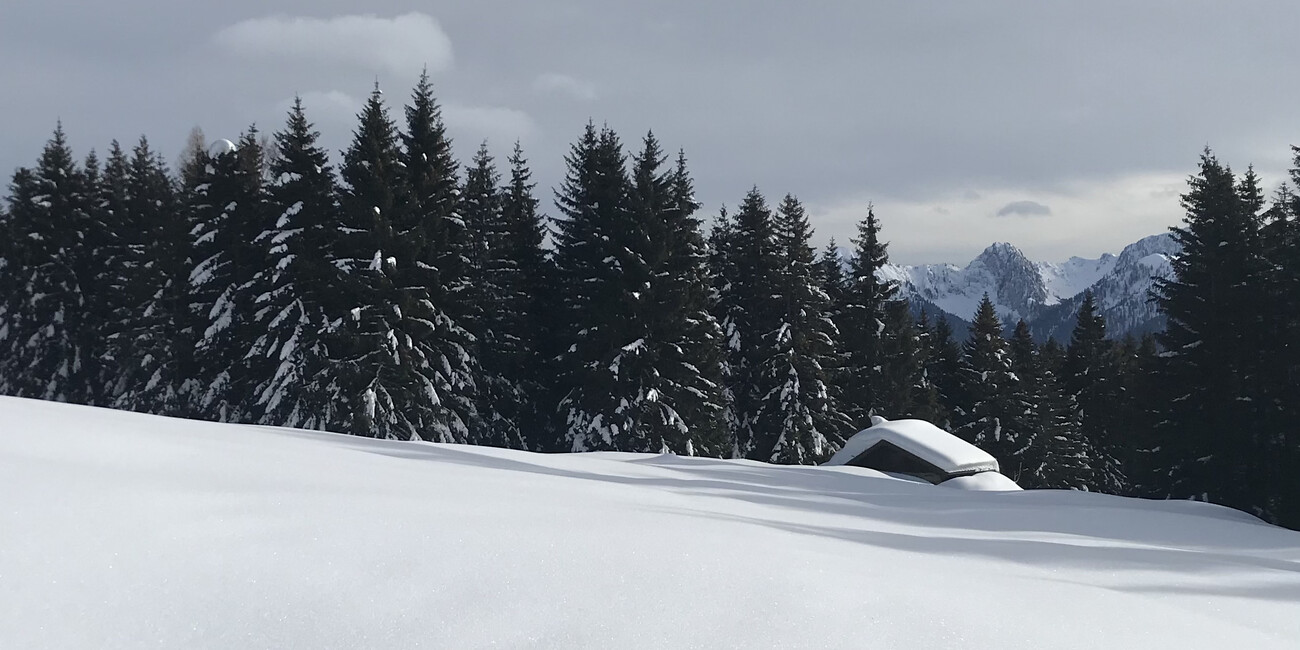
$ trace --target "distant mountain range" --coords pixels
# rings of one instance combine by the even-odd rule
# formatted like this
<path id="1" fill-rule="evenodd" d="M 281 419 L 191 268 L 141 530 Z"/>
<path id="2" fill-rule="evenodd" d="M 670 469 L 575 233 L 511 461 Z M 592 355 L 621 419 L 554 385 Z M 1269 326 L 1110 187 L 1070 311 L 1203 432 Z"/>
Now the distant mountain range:
<path id="1" fill-rule="evenodd" d="M 1092 289 L 1112 337 L 1137 336 L 1164 328 L 1163 318 L 1147 297 L 1155 277 L 1169 277 L 1172 271 L 1170 262 L 1180 249 L 1169 232 L 1144 238 L 1124 248 L 1119 255 L 1105 254 L 1096 260 L 1073 257 L 1062 263 L 1033 262 L 1010 243 L 994 243 L 963 268 L 948 263 L 909 266 L 887 265 L 880 276 L 899 282 L 901 294 L 910 299 L 917 310 L 924 308 L 933 317 L 946 317 L 958 333 L 964 332 L 985 292 L 989 295 L 1008 330 L 1023 317 L 1039 341 L 1052 337 L 1062 342 L 1067 341 L 1074 326 L 1076 313 L 1086 289 Z"/>

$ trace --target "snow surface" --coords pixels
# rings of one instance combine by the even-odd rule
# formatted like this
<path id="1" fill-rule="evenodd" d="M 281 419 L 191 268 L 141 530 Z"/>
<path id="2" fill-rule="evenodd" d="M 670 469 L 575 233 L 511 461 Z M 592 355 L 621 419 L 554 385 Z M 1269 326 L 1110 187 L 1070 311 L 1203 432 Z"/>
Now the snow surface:
<path id="1" fill-rule="evenodd" d="M 1106 252 L 1098 259 L 1087 259 L 1079 257 L 1072 257 L 1064 263 L 1039 262 L 1035 264 L 1041 276 L 1050 298 L 1048 304 L 1053 304 L 1081 293 L 1099 281 L 1113 270 L 1118 257 Z"/>
<path id="2" fill-rule="evenodd" d="M 388 442 L 281 429 L 200 423 L 0 397 L 0 648 L 473 648 L 477 647 L 700 648 L 1295 648 L 1300 635 L 1300 536 L 1228 509 L 1188 502 L 1150 502 L 1073 491 L 967 492 L 905 482 L 855 467 L 777 467 L 759 463 L 625 454 L 544 455 L 460 446 Z"/>
<path id="3" fill-rule="evenodd" d="M 998 462 L 992 455 L 924 420 L 908 419 L 888 421 L 881 418 L 873 418 L 873 426 L 861 431 L 846 441 L 845 445 L 826 462 L 827 466 L 845 465 L 881 441 L 886 441 L 934 465 L 948 474 L 958 474 L 999 470 Z"/>

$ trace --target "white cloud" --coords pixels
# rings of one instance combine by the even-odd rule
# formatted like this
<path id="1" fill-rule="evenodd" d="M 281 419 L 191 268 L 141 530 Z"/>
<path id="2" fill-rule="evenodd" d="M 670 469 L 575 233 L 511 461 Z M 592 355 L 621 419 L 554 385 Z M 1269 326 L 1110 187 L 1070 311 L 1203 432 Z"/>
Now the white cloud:
<path id="1" fill-rule="evenodd" d="M 259 59 L 282 57 L 324 63 L 351 65 L 377 71 L 408 74 L 426 67 L 432 72 L 449 69 L 453 60 L 451 41 L 435 18 L 426 14 L 415 12 L 389 18 L 370 15 L 350 15 L 327 18 L 295 17 L 279 15 L 247 20 L 222 29 L 212 38 L 217 45 L 234 55 Z"/>
<path id="2" fill-rule="evenodd" d="M 448 103 L 442 106 L 442 114 L 445 122 L 449 129 L 461 136 L 468 136 L 476 140 L 487 139 L 500 145 L 531 135 L 537 129 L 534 121 L 527 113 L 514 109 L 500 107 L 468 106 Z"/>
<path id="3" fill-rule="evenodd" d="M 588 82 L 566 74 L 553 72 L 548 72 L 538 76 L 533 83 L 534 89 L 540 92 L 557 93 L 564 94 L 581 101 L 594 101 L 598 96 L 594 85 Z"/>

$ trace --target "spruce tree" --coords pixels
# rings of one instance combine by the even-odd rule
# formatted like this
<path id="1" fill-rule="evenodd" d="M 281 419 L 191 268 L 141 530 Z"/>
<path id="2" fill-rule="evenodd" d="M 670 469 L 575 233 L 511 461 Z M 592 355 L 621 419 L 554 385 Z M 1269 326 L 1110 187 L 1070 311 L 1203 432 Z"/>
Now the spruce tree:
<path id="1" fill-rule="evenodd" d="M 1009 413 L 1015 429 L 1025 434 L 1019 441 L 1020 450 L 1003 465 L 1002 471 L 1026 488 L 1045 488 L 1091 490 L 1097 481 L 1092 467 L 1094 455 L 1079 425 L 1079 411 L 1073 396 L 1067 393 L 1032 337 L 1027 323 L 1022 319 L 1018 322 L 1007 347 L 1013 373 L 1011 396 L 1022 405 Z"/>
<path id="2" fill-rule="evenodd" d="M 832 237 L 818 259 L 816 267 L 816 274 L 823 290 L 827 295 L 830 302 L 832 316 L 837 317 L 842 305 L 848 284 L 848 278 L 845 273 L 845 263 L 836 240 Z"/>
<path id="3" fill-rule="evenodd" d="M 500 176 L 484 142 L 476 153 L 473 165 L 468 168 L 461 196 L 461 214 L 467 226 L 465 305 L 461 321 L 475 338 L 475 355 L 481 364 L 478 382 L 478 410 L 482 423 L 471 439 L 475 444 L 519 448 L 525 448 L 521 419 L 528 407 L 528 396 L 518 382 L 523 352 L 515 323 L 527 316 L 526 312 L 510 312 L 527 306 L 518 301 L 520 287 L 516 263 L 510 248 L 511 226 L 505 219 L 499 185 Z"/>
<path id="4" fill-rule="evenodd" d="M 727 351 L 725 371 L 729 407 L 724 417 L 735 445 L 732 456 L 749 458 L 770 457 L 771 447 L 764 449 L 764 435 L 757 417 L 765 394 L 760 381 L 761 364 L 771 357 L 764 335 L 776 331 L 781 321 L 779 306 L 771 298 L 780 278 L 781 253 L 777 246 L 775 219 L 761 192 L 755 187 L 746 195 L 733 219 L 721 218 L 713 233 L 714 247 L 714 267 L 718 269 L 719 300 L 715 309 L 723 328 Z"/>
<path id="5" fill-rule="evenodd" d="M 501 214 L 499 190 L 500 176 L 485 140 L 480 146 L 466 172 L 464 184 L 459 195 L 459 215 L 465 226 L 465 236 L 460 248 L 463 255 L 462 312 L 458 320 L 461 325 L 478 339 L 478 350 L 489 348 L 492 344 L 482 340 L 487 331 L 484 321 L 497 305 L 502 288 L 490 284 L 496 281 L 502 260 L 497 259 L 504 241 L 504 224 Z"/>
<path id="6" fill-rule="evenodd" d="M 192 416 L 222 422 L 250 421 L 246 411 L 256 378 L 264 373 L 262 359 L 249 359 L 244 356 L 256 334 L 253 320 L 255 293 L 253 282 L 257 273 L 267 265 L 266 251 L 255 242 L 268 224 L 262 150 L 256 129 L 249 128 L 230 151 L 216 151 L 205 159 L 204 169 L 188 206 L 193 222 L 193 269 L 190 275 L 190 307 L 195 338 L 193 368 L 184 386 Z"/>
<path id="7" fill-rule="evenodd" d="M 927 348 L 913 319 L 910 304 L 904 300 L 891 300 L 885 303 L 885 317 L 882 335 L 879 340 L 879 368 L 875 391 L 877 395 L 876 410 L 890 414 L 890 418 L 916 418 L 933 422 L 943 418 L 938 402 L 938 392 L 927 372 Z"/>
<path id="8" fill-rule="evenodd" d="M 1019 394 L 1006 342 L 1002 337 L 1002 327 L 990 299 L 985 294 L 975 314 L 970 335 L 963 348 L 963 359 L 959 375 L 960 399 L 954 410 L 955 434 L 990 453 L 1014 473 L 1031 434 L 1025 427 L 1023 416 L 1026 406 L 1023 396 Z"/>
<path id="9" fill-rule="evenodd" d="M 191 227 L 187 211 L 182 211 L 176 186 L 162 158 L 151 149 L 146 138 L 142 136 L 132 151 L 127 172 L 126 210 L 136 229 L 128 244 L 123 312 L 117 320 L 124 326 L 114 341 L 122 373 L 115 392 L 114 408 L 164 415 L 182 415 L 187 412 L 181 391 L 192 346 L 189 307 L 189 273 L 191 262 Z"/>
<path id="10" fill-rule="evenodd" d="M 468 442 L 480 427 L 476 403 L 478 365 L 472 336 L 461 322 L 470 309 L 466 272 L 468 236 L 459 203 L 459 169 L 427 73 L 422 74 L 405 110 L 405 129 L 399 134 L 402 146 L 399 152 L 404 198 L 389 215 L 393 239 L 388 247 L 397 264 L 390 270 L 401 314 L 397 325 L 410 342 L 410 352 L 404 356 L 412 372 L 408 385 L 416 392 L 408 393 L 411 409 L 424 412 L 419 417 L 425 440 L 444 442 Z"/>
<path id="11" fill-rule="evenodd" d="M 24 369 L 17 365 L 11 347 L 26 325 L 24 306 L 29 276 L 30 261 L 36 241 L 28 236 L 34 223 L 23 216 L 24 210 L 30 210 L 37 191 L 34 173 L 29 168 L 18 168 L 13 175 L 7 194 L 8 209 L 0 205 L 0 395 L 17 395 Z"/>
<path id="12" fill-rule="evenodd" d="M 634 158 L 630 179 L 625 170 L 621 143 L 612 131 L 589 124 L 581 140 L 570 151 L 566 181 L 557 195 L 557 205 L 565 216 L 558 233 L 556 259 L 568 325 L 561 339 L 570 346 L 559 355 L 567 392 L 560 400 L 564 447 L 578 451 L 591 449 L 718 454 L 723 444 L 714 417 L 718 400 L 704 391 L 717 391 L 716 381 L 700 376 L 714 362 L 697 354 L 717 339 L 708 321 L 697 325 L 686 320 L 703 314 L 704 291 L 697 228 L 691 217 L 696 208 L 683 158 L 676 170 L 664 169 L 665 157 L 652 133 L 645 138 L 643 150 Z"/>
<path id="13" fill-rule="evenodd" d="M 1047 488 L 1089 491 L 1097 484 L 1093 451 L 1081 428 L 1079 410 L 1075 397 L 1066 390 L 1059 376 L 1060 369 L 1064 366 L 1065 352 L 1052 338 L 1037 351 L 1035 369 L 1028 369 L 1014 361 L 1013 366 L 1033 407 L 1036 439 L 1026 461 L 1038 461 L 1038 474 L 1020 480 L 1023 486 L 1029 488 Z M 1025 348 L 1024 337 L 1016 335 L 1023 340 L 1019 347 Z M 1017 353 L 1013 348 L 1013 360 Z"/>
<path id="14" fill-rule="evenodd" d="M 741 351 L 738 325 L 743 312 L 735 289 L 739 287 L 736 262 L 736 224 L 724 205 L 713 221 L 707 241 L 707 267 L 710 283 L 709 310 L 721 331 L 720 373 L 722 388 L 721 392 L 722 408 L 720 416 L 724 433 L 732 445 L 729 456 L 741 457 L 736 433 L 742 429 L 736 391 L 743 379 L 740 372 L 744 363 Z"/>
<path id="15" fill-rule="evenodd" d="M 952 430 L 953 425 L 952 420 L 954 410 L 961 401 L 961 390 L 960 373 L 962 352 L 960 345 L 955 339 L 949 322 L 944 317 L 938 317 L 929 331 L 926 340 L 927 345 L 925 370 L 927 378 L 934 387 L 939 408 L 932 423 L 946 430 Z"/>
<path id="16" fill-rule="evenodd" d="M 261 360 L 268 371 L 255 378 L 248 409 L 254 419 L 263 424 L 323 430 L 338 420 L 329 366 L 329 337 L 337 326 L 328 309 L 341 282 L 339 269 L 327 255 L 338 235 L 339 216 L 335 180 L 326 151 L 317 144 L 319 136 L 307 118 L 301 100 L 296 98 L 283 129 L 273 135 L 277 154 L 271 163 L 266 212 L 272 219 L 255 242 L 264 249 L 267 263 L 253 279 L 256 295 L 252 317 L 258 333 L 245 354 L 248 358 Z"/>
<path id="17" fill-rule="evenodd" d="M 1121 397 L 1115 407 L 1118 416 L 1113 431 L 1120 434 L 1113 439 L 1124 441 L 1112 451 L 1125 473 L 1127 493 L 1136 496 L 1151 497 L 1158 496 L 1154 450 L 1159 446 L 1154 406 L 1162 399 L 1156 377 L 1159 360 L 1157 347 L 1153 335 L 1147 333 L 1139 341 L 1128 336 L 1118 348 L 1118 379 Z"/>
<path id="18" fill-rule="evenodd" d="M 563 217 L 557 224 L 555 259 L 564 315 L 560 339 L 567 347 L 561 351 L 557 363 L 564 391 L 559 400 L 559 448 L 575 451 L 618 449 L 615 438 L 632 426 L 622 405 L 630 402 L 618 383 L 623 376 L 623 347 L 632 356 L 643 351 L 631 307 L 639 286 L 625 275 L 641 263 L 631 259 L 634 268 L 627 267 L 632 252 L 619 250 L 626 235 L 628 182 L 621 145 L 609 129 L 600 132 L 589 122 L 580 140 L 573 144 L 566 158 L 567 175 L 556 195 L 556 204 Z"/>
<path id="19" fill-rule="evenodd" d="M 92 376 L 90 362 L 93 351 L 87 348 L 87 297 L 77 271 L 85 271 L 88 244 L 84 238 L 90 229 L 93 188 L 88 186 L 85 172 L 75 163 L 61 124 L 47 143 L 34 170 L 16 172 L 11 190 L 9 218 L 13 234 L 21 241 L 15 294 L 9 298 L 6 367 L 10 393 L 19 396 L 50 400 L 85 403 L 91 395 Z"/>
<path id="20" fill-rule="evenodd" d="M 509 180 L 500 192 L 500 218 L 505 226 L 502 259 L 509 262 L 501 265 L 499 282 L 502 289 L 502 302 L 495 326 L 501 343 L 493 351 L 493 362 L 504 368 L 513 368 L 514 386 L 522 401 L 515 421 L 529 448 L 537 450 L 556 438 L 551 427 L 553 402 L 547 403 L 548 390 L 555 382 L 547 360 L 554 358 L 558 350 L 554 348 L 555 337 L 551 335 L 556 329 L 550 318 L 555 303 L 554 270 L 545 248 L 547 229 L 544 215 L 540 211 L 531 172 L 520 143 L 516 142 L 508 162 L 510 166 Z"/>
<path id="21" fill-rule="evenodd" d="M 1047 442 L 1050 419 L 1044 412 L 1048 400 L 1044 379 L 1045 373 L 1038 355 L 1038 349 L 1032 337 L 1028 324 L 1022 318 L 1017 323 L 1007 347 L 1013 374 L 1014 396 L 1025 403 L 1025 411 L 1019 415 L 1021 420 L 1017 425 L 1027 433 L 1020 452 L 1015 458 L 1015 466 L 1003 463 L 1002 472 L 1024 487 L 1045 487 L 1047 470 L 1047 455 L 1045 447 Z"/>
<path id="22" fill-rule="evenodd" d="M 355 434 L 390 439 L 466 442 L 475 415 L 472 359 L 467 348 L 468 336 L 432 299 L 443 286 L 433 259 L 439 255 L 432 232 L 447 206 L 441 199 L 455 196 L 455 179 L 440 176 L 454 169 L 442 162 L 441 149 L 449 145 L 434 133 L 440 125 L 424 84 L 417 89 L 415 109 L 408 116 L 407 151 L 399 151 L 397 131 L 377 87 L 359 116 L 359 124 L 341 167 L 340 213 L 342 225 L 329 257 L 342 273 L 340 290 L 328 311 L 340 324 L 328 342 L 334 378 L 330 391 L 340 403 L 339 423 L 330 426 Z M 408 182 L 408 175 L 420 177 L 417 183 Z M 418 170 L 410 167 L 418 159 Z"/>
<path id="23" fill-rule="evenodd" d="M 667 183 L 662 195 L 644 191 L 653 186 L 657 191 L 657 146 L 648 134 L 642 154 L 637 158 L 631 202 L 652 224 L 652 282 L 650 318 L 658 373 L 656 426 L 662 430 L 666 449 L 678 454 L 720 456 L 731 452 L 733 445 L 723 419 L 722 368 L 722 329 L 709 311 L 710 293 L 706 247 L 697 213 L 699 208 L 684 152 L 679 151 L 674 167 L 665 173 Z"/>
<path id="24" fill-rule="evenodd" d="M 809 244 L 812 232 L 803 207 L 793 196 L 787 195 L 778 209 L 775 224 L 777 281 L 769 290 L 770 311 L 776 316 L 770 329 L 762 331 L 753 389 L 759 403 L 755 419 L 754 458 L 785 464 L 814 464 L 822 462 L 842 446 L 853 425 L 834 400 L 827 385 L 826 368 L 836 364 L 835 327 L 826 313 L 830 301 L 820 287 L 816 273 L 815 251 Z"/>
<path id="25" fill-rule="evenodd" d="M 93 149 L 82 164 L 82 185 L 85 196 L 79 235 L 80 246 L 75 256 L 77 265 L 74 271 L 85 300 L 80 307 L 81 315 L 77 347 L 84 351 L 84 384 L 80 389 L 79 402 L 90 405 L 107 405 L 112 403 L 112 384 L 120 372 L 109 344 L 118 328 L 114 318 L 122 296 L 120 282 L 113 278 L 122 274 L 118 265 L 123 256 L 121 239 L 131 226 L 121 201 L 124 194 L 124 156 L 118 143 L 113 141 L 107 169 L 102 169 L 97 155 Z"/>
<path id="26" fill-rule="evenodd" d="M 1170 495 L 1215 501 L 1271 518 L 1267 464 L 1276 438 L 1260 416 L 1260 406 L 1268 403 L 1265 373 L 1260 370 L 1259 347 L 1267 330 L 1258 306 L 1265 302 L 1267 265 L 1262 255 L 1258 194 L 1246 186 L 1239 188 L 1233 173 L 1207 150 L 1202 156 L 1199 173 L 1189 180 L 1189 191 L 1181 197 L 1186 214 L 1183 226 L 1171 229 L 1183 252 L 1173 263 L 1174 277 L 1157 281 L 1154 292 L 1158 306 L 1167 318 L 1167 329 L 1157 337 L 1162 348 L 1161 383 L 1172 392 L 1161 423 L 1165 471 L 1171 476 Z"/>
<path id="27" fill-rule="evenodd" d="M 1291 185 L 1283 184 L 1273 198 L 1264 232 L 1268 262 L 1266 293 L 1270 310 L 1266 317 L 1265 343 L 1259 351 L 1265 358 L 1265 379 L 1263 384 L 1268 393 L 1264 403 L 1269 407 L 1266 426 L 1278 434 L 1272 447 L 1272 459 L 1266 479 L 1274 486 L 1274 508 L 1279 524 L 1300 529 L 1300 434 L 1293 425 L 1300 420 L 1300 401 L 1293 398 L 1300 393 L 1300 338 L 1300 259 L 1300 197 L 1292 189 L 1300 186 L 1300 147 L 1292 147 L 1293 165 L 1290 171 Z"/>
<path id="28" fill-rule="evenodd" d="M 1094 490 L 1115 494 L 1127 492 L 1127 481 L 1117 459 L 1128 443 L 1118 438 L 1121 431 L 1123 394 L 1113 344 L 1106 337 L 1105 319 L 1098 313 L 1093 293 L 1089 290 L 1085 292 L 1067 350 L 1064 371 L 1062 378 L 1066 389 L 1076 402 L 1079 410 L 1080 426 L 1093 454 Z"/>
<path id="29" fill-rule="evenodd" d="M 880 410 L 888 400 L 894 408 L 901 399 L 897 394 L 886 398 L 884 380 L 883 340 L 888 336 L 886 326 L 888 302 L 894 301 L 898 291 L 896 284 L 882 279 L 878 273 L 888 261 L 886 244 L 880 240 L 880 225 L 874 214 L 874 209 L 869 206 L 867 216 L 857 225 L 858 237 L 853 240 L 855 247 L 850 263 L 850 276 L 839 326 L 845 358 L 841 389 L 845 411 L 856 425 L 866 427 L 872 413 L 896 418 L 901 414 L 887 413 Z M 895 385 L 908 385 L 908 380 L 901 380 Z"/>

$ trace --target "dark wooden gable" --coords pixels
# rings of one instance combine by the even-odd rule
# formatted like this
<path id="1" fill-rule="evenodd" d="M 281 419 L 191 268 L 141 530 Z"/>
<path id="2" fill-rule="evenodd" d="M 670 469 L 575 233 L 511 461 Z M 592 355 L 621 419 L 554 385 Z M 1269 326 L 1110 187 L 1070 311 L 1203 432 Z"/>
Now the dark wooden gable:
<path id="1" fill-rule="evenodd" d="M 953 476 L 929 462 L 887 441 L 880 441 L 849 461 L 847 465 L 862 467 L 884 472 L 911 475 L 937 485 Z"/>

